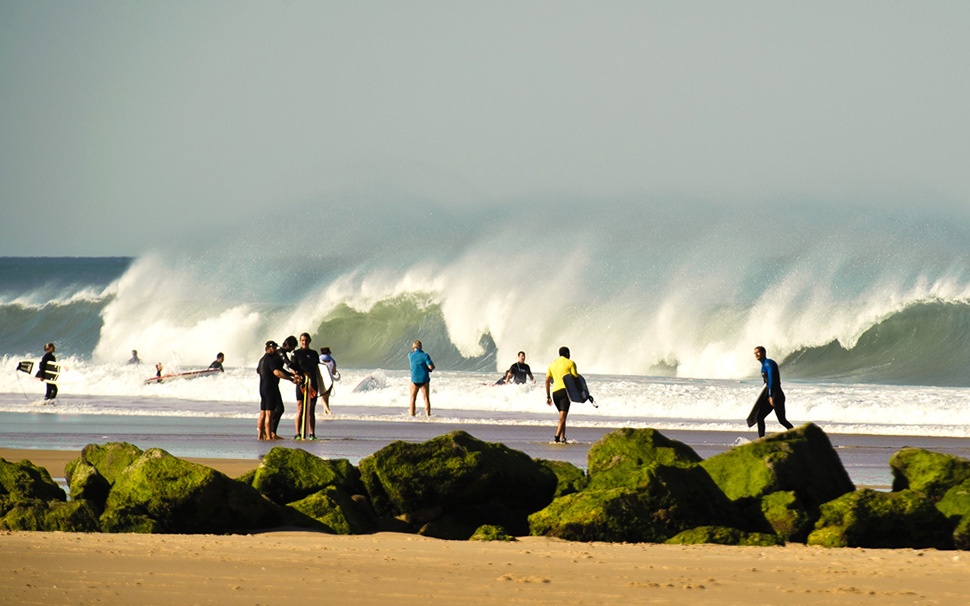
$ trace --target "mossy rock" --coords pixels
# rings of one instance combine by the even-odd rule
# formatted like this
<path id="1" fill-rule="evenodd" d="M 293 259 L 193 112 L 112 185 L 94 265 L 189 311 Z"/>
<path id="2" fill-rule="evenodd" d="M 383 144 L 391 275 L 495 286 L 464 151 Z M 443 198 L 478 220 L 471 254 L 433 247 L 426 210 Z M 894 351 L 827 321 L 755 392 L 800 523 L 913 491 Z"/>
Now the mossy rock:
<path id="1" fill-rule="evenodd" d="M 336 486 L 328 486 L 322 490 L 301 500 L 289 504 L 288 506 L 318 521 L 333 533 L 345 535 L 352 534 L 365 534 L 374 531 L 376 527 L 373 521 L 361 510 L 357 502 L 342 489 Z"/>
<path id="2" fill-rule="evenodd" d="M 0 528 L 8 530 L 59 532 L 80 532 L 87 533 L 100 531 L 98 516 L 93 507 L 85 500 L 66 502 L 54 500 L 48 501 L 37 499 L 23 499 L 10 509 L 6 513 L 0 521 Z"/>
<path id="3" fill-rule="evenodd" d="M 818 515 L 807 510 L 794 491 L 778 491 L 764 496 L 760 500 L 761 513 L 775 534 L 785 541 L 804 543 L 813 528 Z"/>
<path id="4" fill-rule="evenodd" d="M 240 482 L 248 485 L 252 485 L 254 481 L 257 469 L 251 469 L 235 479 Z"/>
<path id="5" fill-rule="evenodd" d="M 417 533 L 420 535 L 439 539 L 460 541 L 469 540 L 474 533 L 476 529 L 474 521 L 470 521 L 463 516 L 446 514 L 422 525 Z"/>
<path id="6" fill-rule="evenodd" d="M 714 526 L 704 526 L 682 532 L 669 539 L 664 543 L 684 545 L 710 544 L 748 546 L 781 546 L 785 544 L 784 540 L 776 535 L 767 533 L 749 533 L 734 528 Z"/>
<path id="7" fill-rule="evenodd" d="M 264 457 L 255 474 L 251 483 L 254 488 L 273 501 L 282 505 L 301 500 L 330 486 L 337 486 L 350 494 L 363 494 L 365 489 L 360 479 L 360 472 L 347 459 L 323 459 L 301 449 L 292 449 L 281 447 L 274 447 Z"/>
<path id="8" fill-rule="evenodd" d="M 970 550 L 970 515 L 965 515 L 959 521 L 953 533 L 954 548 L 962 550 Z"/>
<path id="9" fill-rule="evenodd" d="M 893 491 L 900 491 L 906 489 L 920 491 L 932 498 L 939 499 L 950 489 L 970 479 L 970 460 L 948 454 L 929 451 L 921 448 L 904 448 L 893 455 L 889 461 L 893 476 Z"/>
<path id="10" fill-rule="evenodd" d="M 662 435 L 659 431 L 650 428 L 644 429 L 621 428 L 605 435 L 591 446 L 587 454 L 587 460 L 591 487 L 599 488 L 620 487 L 635 487 L 639 484 L 641 472 L 649 466 L 656 463 L 668 466 L 694 466 L 703 460 L 690 446 Z"/>
<path id="11" fill-rule="evenodd" d="M 759 498 L 777 491 L 794 491 L 807 508 L 812 508 L 854 490 L 854 485 L 825 433 L 817 425 L 809 424 L 735 447 L 705 460 L 700 464 L 731 500 L 747 497 Z"/>
<path id="12" fill-rule="evenodd" d="M 877 492 L 868 488 L 845 495 L 821 506 L 819 519 L 813 532 L 808 536 L 808 544 L 831 547 L 910 548 L 930 548 L 947 549 L 953 547 L 953 525 L 934 505 L 931 500 L 919 492 L 908 490 L 890 493 Z"/>
<path id="13" fill-rule="evenodd" d="M 522 527 L 526 528 L 525 518 L 528 514 L 547 505 L 551 500 L 557 485 L 557 477 L 548 467 L 540 464 L 524 453 L 501 444 L 481 441 L 463 431 L 455 431 L 418 444 L 399 441 L 390 444 L 359 462 L 362 478 L 375 509 L 382 518 L 400 517 L 419 527 L 449 512 L 477 509 L 483 516 L 472 526 L 472 530 L 485 523 L 505 523 L 488 513 L 497 506 L 506 513 L 496 512 L 497 516 L 511 515 L 520 517 Z"/>
<path id="14" fill-rule="evenodd" d="M 107 499 L 105 516 L 113 510 L 123 510 L 130 516 L 144 515 L 159 523 L 157 528 L 166 533 L 223 533 L 267 528 L 279 525 L 284 513 L 281 507 L 265 499 L 252 487 L 236 481 L 211 468 L 177 458 L 160 449 L 150 449 L 145 451 L 117 477 Z"/>
<path id="15" fill-rule="evenodd" d="M 966 480 L 961 483 L 949 489 L 940 500 L 936 503 L 936 507 L 945 515 L 950 518 L 961 518 L 970 515 L 970 480 Z"/>
<path id="16" fill-rule="evenodd" d="M 9 495 L 12 501 L 31 499 L 38 499 L 44 501 L 53 500 L 66 501 L 66 494 L 51 477 L 49 473 L 45 468 L 38 466 L 27 460 L 11 462 L 0 457 L 0 495 Z"/>
<path id="17" fill-rule="evenodd" d="M 510 542 L 518 540 L 513 536 L 509 535 L 503 527 L 494 525 L 482 525 L 473 533 L 469 540 L 474 541 L 505 541 Z"/>
<path id="18" fill-rule="evenodd" d="M 647 467 L 641 475 L 642 481 L 640 487 L 592 488 L 556 499 L 548 507 L 528 517 L 532 535 L 554 536 L 575 541 L 638 542 L 662 542 L 685 530 L 705 525 L 736 526 L 739 519 L 735 506 L 717 487 L 706 472 L 701 467 L 680 467 L 654 464 Z"/>
<path id="19" fill-rule="evenodd" d="M 135 445 L 125 442 L 112 442 L 101 445 L 95 444 L 88 444 L 82 449 L 80 459 L 94 466 L 98 471 L 112 486 L 118 477 L 122 475 L 126 468 L 140 456 L 143 451 Z M 67 464 L 65 468 L 65 475 L 69 482 L 72 475 L 72 469 L 76 464 L 76 460 Z"/>
<path id="20" fill-rule="evenodd" d="M 107 510 L 101 515 L 99 521 L 102 532 L 109 533 L 159 534 L 165 533 L 166 529 L 162 523 L 139 510 L 134 508 L 116 508 Z"/>
<path id="21" fill-rule="evenodd" d="M 68 478 L 72 500 L 87 500 L 96 510 L 99 516 L 104 510 L 105 505 L 110 489 L 110 484 L 98 471 L 93 465 L 81 459 L 76 459 L 71 466 L 71 472 Z"/>
<path id="22" fill-rule="evenodd" d="M 589 484 L 589 478 L 583 470 L 576 466 L 567 462 L 537 458 L 535 461 L 551 470 L 556 475 L 558 482 L 553 497 L 555 498 L 583 490 Z"/>

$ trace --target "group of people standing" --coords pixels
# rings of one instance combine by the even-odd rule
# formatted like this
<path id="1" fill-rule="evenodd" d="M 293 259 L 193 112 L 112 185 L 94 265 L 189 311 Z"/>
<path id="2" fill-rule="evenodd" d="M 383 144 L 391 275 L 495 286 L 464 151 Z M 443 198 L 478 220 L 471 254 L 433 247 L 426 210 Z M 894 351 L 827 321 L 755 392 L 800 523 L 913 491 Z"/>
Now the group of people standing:
<path id="1" fill-rule="evenodd" d="M 264 353 L 257 366 L 257 372 L 260 378 L 260 414 L 258 422 L 258 439 L 263 440 L 274 440 L 283 439 L 278 434 L 278 426 L 285 409 L 279 387 L 280 380 L 285 379 L 295 384 L 297 407 L 294 439 L 316 440 L 315 430 L 316 422 L 315 412 L 318 399 L 322 400 L 325 414 L 331 414 L 329 401 L 332 390 L 332 382 L 325 382 L 321 373 L 321 365 L 325 365 L 330 377 L 337 377 L 336 362 L 329 347 L 322 347 L 319 353 L 310 348 L 311 336 L 307 333 L 302 333 L 298 341 L 294 335 L 284 339 L 282 346 L 271 340 L 266 342 Z"/>

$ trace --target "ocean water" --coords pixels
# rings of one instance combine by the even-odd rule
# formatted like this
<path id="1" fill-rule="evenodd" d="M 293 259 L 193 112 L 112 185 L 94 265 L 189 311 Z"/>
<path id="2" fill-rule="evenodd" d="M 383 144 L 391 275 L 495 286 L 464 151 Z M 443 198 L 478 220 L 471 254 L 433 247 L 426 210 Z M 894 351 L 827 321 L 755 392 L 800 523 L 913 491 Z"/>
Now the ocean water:
<path id="1" fill-rule="evenodd" d="M 202 245 L 179 245 L 129 258 L 0 258 L 0 369 L 0 413 L 37 415 L 42 385 L 12 370 L 20 359 L 40 358 L 44 342 L 55 341 L 59 361 L 81 371 L 85 381 L 62 386 L 56 415 L 250 420 L 255 416 L 258 382 L 254 369 L 265 341 L 310 332 L 314 347 L 331 346 L 343 375 L 334 404 L 344 422 L 406 422 L 406 356 L 412 340 L 421 339 L 438 367 L 433 379 L 434 423 L 521 426 L 549 423 L 542 388 L 489 386 L 523 349 L 539 381 L 561 345 L 569 346 L 600 407 L 572 413 L 575 427 L 647 426 L 670 430 L 728 432 L 742 440 L 754 433 L 742 423 L 761 385 L 752 347 L 762 344 L 781 366 L 792 422 L 814 421 L 831 434 L 970 438 L 970 224 L 963 215 L 916 209 L 819 207 L 787 203 L 747 212 L 690 202 L 669 206 L 669 212 L 634 204 L 541 206 L 524 218 L 515 206 L 490 212 L 433 208 L 415 216 L 411 208 L 393 212 L 350 200 L 338 210 L 320 211 L 321 241 L 305 244 L 292 237 L 293 225 L 261 224 L 253 234 L 231 234 Z M 170 373 L 206 367 L 218 351 L 225 351 L 227 371 L 224 376 L 144 386 L 157 361 Z M 374 376 L 377 388 L 354 393 L 355 385 Z M 125 366 L 131 350 L 138 349 L 144 365 Z"/>

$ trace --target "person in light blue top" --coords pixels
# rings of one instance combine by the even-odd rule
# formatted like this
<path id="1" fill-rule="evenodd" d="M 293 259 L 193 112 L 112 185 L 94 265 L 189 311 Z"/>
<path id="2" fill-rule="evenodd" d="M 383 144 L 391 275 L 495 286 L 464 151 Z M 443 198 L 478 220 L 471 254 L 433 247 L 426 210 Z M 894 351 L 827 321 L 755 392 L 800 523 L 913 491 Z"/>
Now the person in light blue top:
<path id="1" fill-rule="evenodd" d="M 430 372 L 434 370 L 435 366 L 429 355 L 423 351 L 421 341 L 415 340 L 409 358 L 411 373 L 410 398 L 410 415 L 415 417 L 416 407 L 416 399 L 418 391 L 422 392 L 425 403 L 426 416 L 431 416 L 430 393 Z"/>

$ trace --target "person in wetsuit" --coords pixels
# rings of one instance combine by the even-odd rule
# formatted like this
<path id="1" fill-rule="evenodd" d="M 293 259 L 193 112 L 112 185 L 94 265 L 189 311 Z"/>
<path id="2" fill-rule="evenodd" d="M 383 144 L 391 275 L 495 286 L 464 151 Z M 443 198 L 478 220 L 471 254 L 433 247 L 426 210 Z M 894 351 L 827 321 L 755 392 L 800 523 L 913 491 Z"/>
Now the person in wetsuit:
<path id="1" fill-rule="evenodd" d="M 295 424 L 296 432 L 294 439 L 302 438 L 316 441 L 315 430 L 315 408 L 321 387 L 320 382 L 319 357 L 316 351 L 310 348 L 311 338 L 308 333 L 302 333 L 299 339 L 300 347 L 293 351 L 292 359 L 297 371 L 303 377 L 302 384 L 296 387 L 297 413 Z M 304 391 L 308 388 L 312 389 L 310 396 L 306 398 L 306 406 L 304 406 Z M 301 425 L 305 422 L 308 431 L 304 434 L 301 430 Z"/>
<path id="2" fill-rule="evenodd" d="M 296 373 L 297 369 L 290 355 L 296 348 L 298 343 L 295 336 L 289 335 L 276 350 L 276 355 L 279 356 L 285 368 L 291 373 Z M 280 399 L 276 408 L 273 409 L 271 419 L 271 430 L 274 435 L 278 435 L 278 427 L 285 409 L 282 398 Z"/>
<path id="3" fill-rule="evenodd" d="M 209 365 L 208 369 L 213 370 L 219 370 L 220 372 L 224 372 L 223 361 L 224 363 L 224 353 L 220 352 L 216 355 L 216 359 Z"/>
<path id="4" fill-rule="evenodd" d="M 41 380 L 48 378 L 48 373 L 54 374 L 56 371 L 52 365 L 56 362 L 56 358 L 54 354 L 55 348 L 54 343 L 47 343 L 44 348 L 45 353 L 39 363 L 37 373 L 34 375 Z M 58 393 L 58 388 L 56 384 L 48 382 L 46 385 L 46 392 L 44 400 L 47 401 L 55 399 Z"/>
<path id="5" fill-rule="evenodd" d="M 518 360 L 508 369 L 504 378 L 504 384 L 524 384 L 528 379 L 535 383 L 535 380 L 531 372 L 530 366 L 525 363 L 526 355 L 523 350 L 518 353 Z"/>
<path id="6" fill-rule="evenodd" d="M 762 363 L 761 372 L 768 391 L 768 400 L 769 406 L 764 406 L 758 411 L 757 420 L 757 425 L 759 437 L 765 437 L 765 418 L 774 410 L 779 423 L 790 430 L 794 427 L 786 418 L 785 406 L 786 398 L 781 386 L 780 372 L 775 361 L 767 358 L 765 347 L 757 346 L 754 350 L 754 357 Z"/>
<path id="7" fill-rule="evenodd" d="M 282 406 L 282 398 L 279 388 L 279 380 L 283 378 L 296 382 L 296 376 L 284 370 L 282 357 L 277 354 L 277 344 L 273 341 L 266 341 L 264 353 L 257 366 L 257 372 L 260 377 L 260 412 L 258 424 L 258 440 L 275 440 L 280 438 L 275 432 L 272 426 L 273 411 Z"/>

